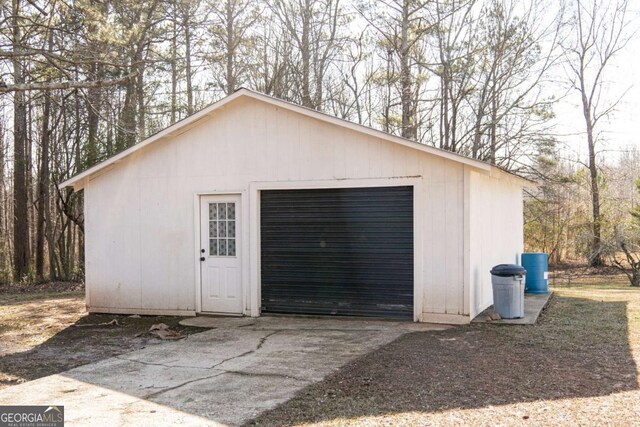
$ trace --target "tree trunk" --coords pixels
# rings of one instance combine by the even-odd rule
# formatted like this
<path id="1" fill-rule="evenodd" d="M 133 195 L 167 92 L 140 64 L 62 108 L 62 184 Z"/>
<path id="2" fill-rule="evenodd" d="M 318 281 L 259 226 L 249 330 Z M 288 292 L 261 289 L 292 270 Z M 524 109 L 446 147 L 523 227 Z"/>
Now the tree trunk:
<path id="1" fill-rule="evenodd" d="M 54 280 L 58 278 L 58 272 L 56 268 L 55 240 L 54 236 L 55 232 L 55 222 L 52 218 L 51 212 L 57 213 L 55 209 L 55 203 L 54 198 L 50 197 L 48 206 L 47 206 L 49 221 L 45 230 L 45 235 L 46 235 L 48 251 L 49 267 L 49 276 L 50 280 Z"/>
<path id="2" fill-rule="evenodd" d="M 488 94 L 490 82 L 490 78 L 487 78 L 483 83 L 478 100 L 477 109 L 474 120 L 474 134 L 472 148 L 472 157 L 475 159 L 480 159 L 482 150 L 482 139 L 484 131 L 483 122 L 488 106 Z M 490 75 L 493 75 L 493 71 L 491 71 Z"/>
<path id="3" fill-rule="evenodd" d="M 310 0 L 305 0 L 302 16 L 302 27 L 301 44 L 300 48 L 301 52 L 302 72 L 302 104 L 307 107 L 311 108 L 315 108 L 310 92 L 311 78 L 311 71 L 310 67 L 311 61 L 310 36 L 310 32 L 311 10 L 312 6 Z"/>
<path id="4" fill-rule="evenodd" d="M 449 62 L 445 48 L 445 44 L 443 39 L 445 36 L 440 28 L 437 33 L 438 49 L 441 70 L 439 74 L 440 84 L 440 115 L 439 119 L 440 123 L 439 135 L 440 139 L 439 144 L 439 148 L 448 150 L 450 149 L 449 108 L 449 75 Z"/>
<path id="5" fill-rule="evenodd" d="M 637 266 L 632 266 L 632 276 L 630 281 L 632 287 L 640 287 L 640 273 Z"/>
<path id="6" fill-rule="evenodd" d="M 42 118 L 41 153 L 39 172 L 37 208 L 37 231 L 35 261 L 36 263 L 36 279 L 40 281 L 44 280 L 45 242 L 45 237 L 48 207 L 49 207 L 49 156 L 50 134 L 49 124 L 50 114 L 50 98 L 48 94 L 45 95 Z"/>
<path id="7" fill-rule="evenodd" d="M 385 133 L 390 133 L 390 120 L 391 98 L 391 87 L 392 69 L 391 71 L 392 59 L 391 52 L 389 51 L 387 56 L 386 67 L 386 83 L 384 87 L 386 91 L 386 97 L 383 112 L 383 129 Z"/>
<path id="8" fill-rule="evenodd" d="M 25 103 L 27 107 L 26 124 L 25 156 L 26 160 L 26 175 L 27 203 L 28 213 L 29 235 L 29 255 L 30 271 L 32 266 L 33 249 L 36 245 L 36 238 L 35 227 L 32 226 L 36 221 L 36 216 L 34 198 L 34 188 L 33 183 L 34 179 L 31 172 L 33 169 L 33 152 L 32 135 L 34 135 L 33 129 L 34 117 L 33 119 L 34 110 L 34 106 L 30 99 L 32 99 L 29 94 L 25 99 Z M 28 69 L 25 65 L 23 69 L 24 70 Z"/>
<path id="9" fill-rule="evenodd" d="M 236 41 L 234 37 L 234 12 L 230 0 L 226 1 L 226 37 L 227 35 L 226 43 L 227 47 L 226 62 L 226 81 L 227 85 L 226 90 L 227 95 L 231 95 L 235 90 L 235 74 L 234 69 L 235 55 Z"/>
<path id="10" fill-rule="evenodd" d="M 591 106 L 586 94 L 585 84 L 581 80 L 583 115 L 584 115 L 587 133 L 588 153 L 589 160 L 588 165 L 589 169 L 592 201 L 592 244 L 589 262 L 592 267 L 604 266 L 604 259 L 601 248 L 601 225 L 600 198 L 596 158 L 595 141 L 593 125 L 593 121 L 591 113 Z"/>
<path id="11" fill-rule="evenodd" d="M 137 78 L 136 91 L 136 99 L 138 118 L 137 120 L 138 124 L 138 129 L 137 133 L 138 137 L 138 141 L 144 139 L 146 135 L 146 110 L 144 92 L 144 69 L 141 64 L 139 67 L 139 73 Z"/>
<path id="12" fill-rule="evenodd" d="M 27 112 L 24 92 L 14 92 L 14 159 L 13 188 L 14 210 L 14 231 L 13 235 L 14 249 L 14 280 L 19 281 L 28 273 L 29 265 L 29 230 L 28 207 L 26 144 L 27 140 L 26 129 L 26 116 Z M 19 0 L 12 0 L 12 13 L 13 51 L 19 51 L 21 47 L 21 34 L 19 18 L 20 4 Z M 14 83 L 24 83 L 23 65 L 18 57 L 14 57 L 12 60 Z"/>
<path id="13" fill-rule="evenodd" d="M 184 19 L 185 41 L 185 65 L 186 81 L 187 103 L 187 115 L 193 114 L 194 110 L 191 64 L 191 43 L 190 14 L 191 12 L 190 7 L 186 7 Z"/>
<path id="14" fill-rule="evenodd" d="M 446 150 L 450 150 L 451 146 L 450 141 L 449 100 L 449 85 L 448 76 L 445 65 L 443 70 L 443 74 L 441 77 L 441 97 L 442 95 L 441 104 L 441 131 L 440 129 L 441 136 L 440 147 Z"/>
<path id="15" fill-rule="evenodd" d="M 490 135 L 490 156 L 489 160 L 491 164 L 496 164 L 497 138 L 497 119 L 498 121 L 497 112 L 498 105 L 497 94 L 495 88 L 496 83 L 494 80 L 494 85 L 492 89 L 491 104 L 491 112 Z"/>
<path id="16" fill-rule="evenodd" d="M 74 193 L 71 189 L 67 188 L 68 195 L 68 199 L 67 199 L 71 209 L 70 226 L 76 228 L 80 228 L 83 232 L 83 228 L 78 224 L 81 224 L 82 218 L 78 211 L 82 212 L 83 207 L 82 206 L 83 201 L 82 194 Z M 79 158 L 82 138 L 80 128 L 76 126 L 76 156 Z M 78 260 L 84 263 L 84 247 L 78 247 Z M 72 272 L 75 264 L 75 260 L 74 256 L 76 247 L 71 245 L 70 249 L 72 258 L 71 261 Z M 76 101 L 76 122 L 80 123 L 80 104 Z"/>
<path id="17" fill-rule="evenodd" d="M 175 124 L 177 117 L 177 72 L 178 74 L 177 67 L 177 6 L 175 0 L 172 3 L 172 24 L 171 55 L 171 124 Z"/>
<path id="18" fill-rule="evenodd" d="M 409 64 L 410 56 L 410 50 L 408 46 L 409 42 L 409 0 L 403 1 L 402 14 L 401 37 L 399 50 L 400 60 L 400 83 L 401 87 L 402 127 L 401 133 L 404 138 L 416 140 L 417 136 L 414 113 L 411 76 L 411 72 Z"/>
<path id="19" fill-rule="evenodd" d="M 8 213 L 7 205 L 5 197 L 5 147 L 4 143 L 5 139 L 5 129 L 2 123 L 0 123 L 0 236 L 6 236 L 9 234 L 6 224 Z M 10 260 L 8 261 L 9 252 L 8 243 L 4 237 L 0 241 L 0 285 L 5 284 L 10 282 L 11 278 L 8 277 Z"/>
<path id="20" fill-rule="evenodd" d="M 87 132 L 86 155 L 86 162 L 85 167 L 90 167 L 94 165 L 98 162 L 98 143 L 97 139 L 99 122 L 100 116 L 99 112 L 101 103 L 102 90 L 93 88 L 88 91 L 89 95 L 86 102 L 87 108 Z M 103 76 L 104 70 L 102 65 L 92 64 L 92 73 L 95 79 L 101 79 Z"/>
<path id="21" fill-rule="evenodd" d="M 126 84 L 124 103 L 119 115 L 115 148 L 115 152 L 119 152 L 130 147 L 135 143 L 136 125 L 136 118 L 135 103 L 136 97 L 134 80 L 132 79 Z"/>

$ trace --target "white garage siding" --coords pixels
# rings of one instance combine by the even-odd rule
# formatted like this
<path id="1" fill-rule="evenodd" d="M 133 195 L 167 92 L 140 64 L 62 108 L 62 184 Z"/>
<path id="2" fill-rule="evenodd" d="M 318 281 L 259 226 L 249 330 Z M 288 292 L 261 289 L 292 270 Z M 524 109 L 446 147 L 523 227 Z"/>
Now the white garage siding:
<path id="1" fill-rule="evenodd" d="M 499 179 L 483 175 L 470 171 L 467 180 L 469 184 L 469 217 L 470 225 L 468 270 L 470 287 L 470 318 L 473 318 L 493 303 L 490 271 L 493 266 L 504 263 L 520 264 L 520 256 L 523 250 L 523 202 L 521 185 L 512 181 L 507 178 Z"/>
<path id="2" fill-rule="evenodd" d="M 421 189 L 420 206 L 415 206 L 422 237 L 416 241 L 416 250 L 423 253 L 422 264 L 414 280 L 423 298 L 415 304 L 422 307 L 415 319 L 425 321 L 465 322 L 491 300 L 487 290 L 488 264 L 513 260 L 522 247 L 522 207 L 517 215 L 505 214 L 505 208 L 521 204 L 520 184 L 494 185 L 499 180 L 483 176 L 471 166 L 426 153 L 377 137 L 322 121 L 251 97 L 240 97 L 215 111 L 207 118 L 178 135 L 157 141 L 88 177 L 83 184 L 85 190 L 87 306 L 93 311 L 137 313 L 193 314 L 198 310 L 196 283 L 197 279 L 195 213 L 197 193 L 241 193 L 243 198 L 242 220 L 247 224 L 254 220 L 249 202 L 255 202 L 258 183 L 276 182 L 284 188 L 287 182 L 323 182 L 345 186 L 371 178 L 377 184 L 389 178 L 391 182 L 418 182 L 416 189 Z M 245 296 L 245 314 L 256 315 L 249 284 L 257 261 L 250 248 L 249 226 L 242 235 L 243 285 Z M 509 240 L 493 239 L 493 230 L 514 230 Z"/>

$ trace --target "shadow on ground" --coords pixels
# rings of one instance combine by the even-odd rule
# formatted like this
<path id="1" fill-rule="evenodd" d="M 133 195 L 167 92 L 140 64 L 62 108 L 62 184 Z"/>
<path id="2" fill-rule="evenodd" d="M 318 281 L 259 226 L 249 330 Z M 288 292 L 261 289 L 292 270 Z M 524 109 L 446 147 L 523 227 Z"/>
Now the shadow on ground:
<path id="1" fill-rule="evenodd" d="M 437 332 L 421 332 L 405 335 L 392 343 L 353 362 L 325 380 L 305 388 L 293 399 L 262 415 L 251 423 L 262 425 L 286 425 L 412 412 L 432 413 L 452 409 L 469 409 L 542 400 L 600 396 L 638 389 L 636 366 L 629 342 L 627 301 L 599 301 L 555 295 L 537 325 L 529 326 L 474 325 Z"/>
<path id="2" fill-rule="evenodd" d="M 147 334 L 151 324 L 163 323 L 184 334 L 203 332 L 202 328 L 182 327 L 178 323 L 183 317 L 155 316 L 143 316 L 136 319 L 126 315 L 94 314 L 85 314 L 68 327 L 59 326 L 65 315 L 74 316 L 78 310 L 71 307 L 67 309 L 58 308 L 56 312 L 59 322 L 48 324 L 34 321 L 35 318 L 47 318 L 47 312 L 26 313 L 32 321 L 24 319 L 25 328 L 38 328 L 61 327 L 64 328 L 40 344 L 25 351 L 12 351 L 11 347 L 3 350 L 8 354 L 0 355 L 0 389 L 23 382 L 66 371 L 75 367 L 90 363 L 159 343 L 163 341 Z M 37 336 L 37 331 L 28 331 L 30 335 Z M 53 298 L 50 303 L 55 304 L 57 299 Z M 21 302 L 4 304 L 7 306 Z"/>

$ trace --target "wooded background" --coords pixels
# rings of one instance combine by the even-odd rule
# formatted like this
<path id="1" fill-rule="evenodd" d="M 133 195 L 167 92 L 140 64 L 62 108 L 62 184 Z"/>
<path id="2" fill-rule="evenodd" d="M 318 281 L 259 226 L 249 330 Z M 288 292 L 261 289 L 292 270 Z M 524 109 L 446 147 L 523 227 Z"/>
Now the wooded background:
<path id="1" fill-rule="evenodd" d="M 640 175 L 640 152 L 632 148 L 614 160 L 600 155 L 602 122 L 614 112 L 624 92 L 611 94 L 612 63 L 635 33 L 626 0 L 557 1 L 509 0 L 269 0 L 0 0 L 0 283 L 83 279 L 83 250 L 82 193 L 57 189 L 57 184 L 243 86 L 384 131 L 492 163 L 540 182 L 539 188 L 531 190 L 525 206 L 527 249 L 549 252 L 554 263 L 580 258 L 596 266 L 604 264 L 632 229 L 633 216 L 628 213 L 637 203 L 635 181 Z M 582 110 L 586 159 L 568 156 L 555 129 L 554 105 L 563 97 L 574 97 Z M 622 234 L 619 224 L 630 224 Z"/>

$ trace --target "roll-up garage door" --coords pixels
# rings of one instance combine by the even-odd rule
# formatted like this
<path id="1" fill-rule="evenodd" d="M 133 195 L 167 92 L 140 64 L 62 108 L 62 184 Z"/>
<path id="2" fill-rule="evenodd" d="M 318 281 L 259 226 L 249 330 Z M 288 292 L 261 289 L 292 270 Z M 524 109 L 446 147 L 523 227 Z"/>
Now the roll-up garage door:
<path id="1" fill-rule="evenodd" d="M 371 316 L 412 319 L 413 313 L 413 186 L 388 187 L 288 190 L 261 190 L 261 282 L 262 312 L 304 314 Z"/>

